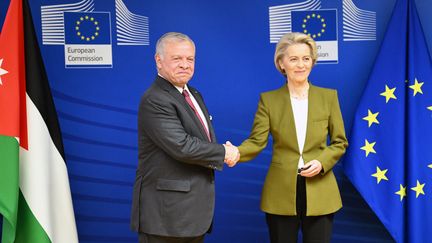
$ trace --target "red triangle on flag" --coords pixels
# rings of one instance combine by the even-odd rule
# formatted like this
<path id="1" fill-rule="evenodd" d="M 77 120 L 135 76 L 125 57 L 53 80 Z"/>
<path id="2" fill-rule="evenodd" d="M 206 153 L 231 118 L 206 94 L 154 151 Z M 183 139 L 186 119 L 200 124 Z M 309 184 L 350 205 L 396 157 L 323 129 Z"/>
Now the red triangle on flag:
<path id="1" fill-rule="evenodd" d="M 27 127 L 26 104 L 25 59 L 24 61 L 24 40 L 22 2 L 21 0 L 12 0 L 9 7 L 0 37 L 0 126 L 0 135 L 10 136 L 19 138 L 20 146 L 27 149 L 28 148 Z"/>

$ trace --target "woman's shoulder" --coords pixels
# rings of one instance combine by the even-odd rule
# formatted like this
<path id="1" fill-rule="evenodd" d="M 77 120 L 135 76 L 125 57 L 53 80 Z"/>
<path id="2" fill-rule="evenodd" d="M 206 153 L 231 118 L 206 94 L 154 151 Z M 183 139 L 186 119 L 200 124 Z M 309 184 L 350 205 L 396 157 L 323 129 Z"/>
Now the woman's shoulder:
<path id="1" fill-rule="evenodd" d="M 262 98 L 263 97 L 270 98 L 279 97 L 288 94 L 288 89 L 286 85 L 283 85 L 283 86 L 277 89 L 266 91 L 261 93 Z"/>
<path id="2" fill-rule="evenodd" d="M 337 92 L 337 90 L 335 89 L 322 87 L 314 85 L 311 84 L 310 87 L 311 91 L 313 91 L 315 93 L 322 94 L 320 95 L 332 96 L 336 94 Z"/>

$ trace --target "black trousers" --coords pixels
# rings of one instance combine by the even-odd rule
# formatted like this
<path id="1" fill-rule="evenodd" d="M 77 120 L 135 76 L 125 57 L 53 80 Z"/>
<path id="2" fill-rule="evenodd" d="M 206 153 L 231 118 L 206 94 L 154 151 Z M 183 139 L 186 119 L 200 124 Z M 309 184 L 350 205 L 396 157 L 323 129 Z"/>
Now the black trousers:
<path id="1" fill-rule="evenodd" d="M 139 233 L 139 243 L 204 243 L 204 235 L 195 237 L 170 237 L 154 235 L 143 233 Z"/>
<path id="2" fill-rule="evenodd" d="M 297 243 L 299 229 L 301 229 L 304 243 L 330 243 L 333 223 L 333 218 L 334 214 L 331 214 L 319 216 L 306 216 L 306 191 L 305 178 L 301 176 L 297 176 L 297 194 L 296 198 L 297 216 L 288 216 L 282 215 L 266 214 L 266 219 L 269 231 L 271 243 Z"/>

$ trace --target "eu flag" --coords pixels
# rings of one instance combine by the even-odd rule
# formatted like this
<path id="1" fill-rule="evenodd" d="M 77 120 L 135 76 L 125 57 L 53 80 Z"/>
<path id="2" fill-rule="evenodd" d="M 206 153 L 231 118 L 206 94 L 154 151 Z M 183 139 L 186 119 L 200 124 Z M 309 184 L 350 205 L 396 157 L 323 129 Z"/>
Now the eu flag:
<path id="1" fill-rule="evenodd" d="M 329 9 L 327 10 L 311 10 L 293 11 L 291 12 L 292 20 L 292 32 L 300 32 L 309 35 L 316 41 L 332 41 L 337 40 L 337 32 L 336 9 Z"/>
<path id="2" fill-rule="evenodd" d="M 431 228 L 432 224 L 432 64 L 418 15 L 414 0 L 398 0 L 396 4 L 381 47 L 355 115 L 351 136 L 350 146 L 344 165 L 345 172 L 355 186 L 397 242 L 432 242 Z"/>
<path id="3" fill-rule="evenodd" d="M 64 12 L 65 44 L 82 44 L 86 45 L 93 44 L 111 44 L 110 18 L 109 13 L 103 12 Z"/>

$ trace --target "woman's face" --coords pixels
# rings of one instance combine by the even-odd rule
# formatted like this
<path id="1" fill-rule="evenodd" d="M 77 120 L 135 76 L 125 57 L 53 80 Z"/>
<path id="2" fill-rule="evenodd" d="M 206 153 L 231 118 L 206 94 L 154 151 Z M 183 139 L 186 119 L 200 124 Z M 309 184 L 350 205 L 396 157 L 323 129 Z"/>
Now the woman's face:
<path id="1" fill-rule="evenodd" d="M 279 64 L 283 70 L 284 69 L 287 76 L 288 81 L 300 84 L 306 82 L 311 71 L 313 64 L 313 60 L 311 55 L 311 51 L 308 45 L 303 43 L 301 44 L 295 44 L 288 47 L 285 52 L 283 58 L 279 60 Z"/>

